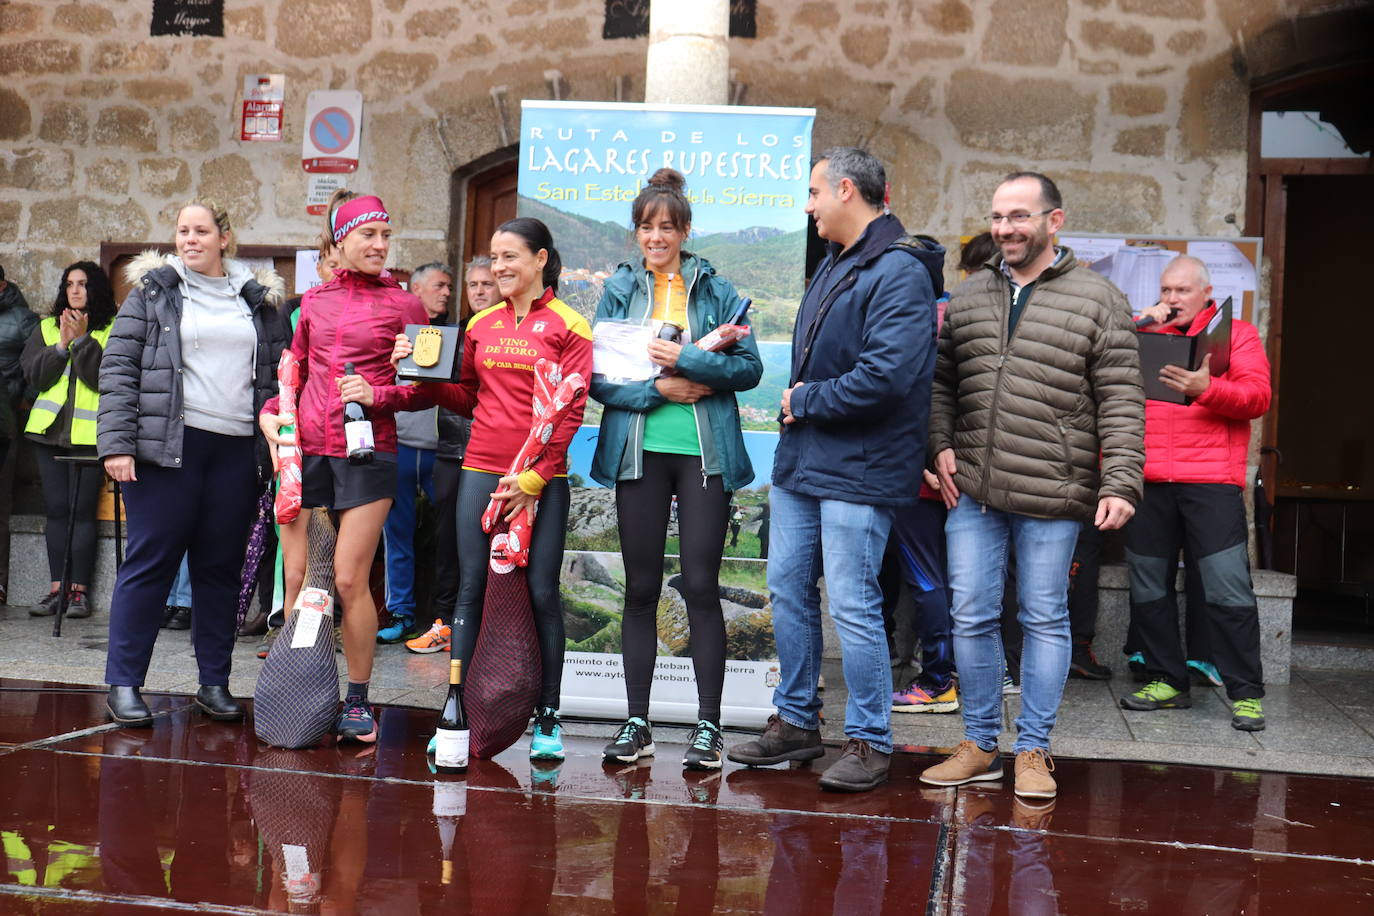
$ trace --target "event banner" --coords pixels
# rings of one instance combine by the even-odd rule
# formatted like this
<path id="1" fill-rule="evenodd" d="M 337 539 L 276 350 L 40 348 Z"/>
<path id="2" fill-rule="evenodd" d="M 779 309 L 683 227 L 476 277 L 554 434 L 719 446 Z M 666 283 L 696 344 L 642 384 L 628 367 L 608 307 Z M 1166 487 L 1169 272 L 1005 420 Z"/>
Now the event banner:
<path id="1" fill-rule="evenodd" d="M 761 725 L 773 709 L 771 694 L 778 675 L 765 571 L 769 539 L 767 492 L 777 434 L 777 411 L 790 369 L 790 339 L 803 288 L 812 109 L 797 109 L 528 101 L 522 102 L 518 214 L 540 218 L 550 227 L 564 264 L 559 297 L 593 321 L 603 285 L 623 261 L 643 269 L 631 226 L 631 203 L 657 169 L 670 166 L 684 175 L 692 208 L 691 236 L 683 247 L 707 261 L 753 303 L 749 314 L 765 370 L 760 386 L 738 394 L 741 423 L 755 476 L 751 485 L 732 494 L 720 581 L 727 633 L 727 662 L 723 715 L 726 724 Z M 589 472 L 599 430 L 601 407 L 593 400 L 570 449 L 571 508 L 561 586 L 568 642 L 562 693 L 563 712 L 622 719 L 626 714 L 625 685 L 620 657 L 624 583 L 614 492 L 592 482 Z M 657 616 L 659 653 L 650 714 L 657 721 L 695 722 L 697 705 L 686 607 L 679 589 L 676 503 L 670 509 L 664 579 Z"/>

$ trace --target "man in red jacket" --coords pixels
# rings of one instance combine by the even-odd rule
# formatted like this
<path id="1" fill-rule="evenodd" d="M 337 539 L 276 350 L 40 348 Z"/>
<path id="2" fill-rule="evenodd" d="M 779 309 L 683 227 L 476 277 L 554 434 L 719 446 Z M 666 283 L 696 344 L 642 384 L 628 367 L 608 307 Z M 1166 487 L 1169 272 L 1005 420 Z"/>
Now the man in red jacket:
<path id="1" fill-rule="evenodd" d="M 1205 611 L 1215 662 L 1233 706 L 1232 728 L 1254 732 L 1265 728 L 1258 614 L 1249 568 L 1247 527 L 1243 499 L 1251 421 L 1269 408 L 1271 396 L 1270 367 L 1255 326 L 1234 319 L 1230 365 L 1223 374 L 1212 376 L 1209 356 L 1196 372 L 1177 366 L 1164 366 L 1159 381 L 1193 399 L 1188 406 L 1155 400 L 1146 400 L 1144 497 L 1125 532 L 1130 577 L 1132 621 L 1140 636 L 1150 683 L 1120 700 L 1123 709 L 1150 710 L 1191 707 L 1188 671 L 1180 643 L 1174 589 L 1179 549 L 1186 539 L 1198 563 L 1205 595 Z M 1193 336 L 1203 331 L 1217 310 L 1206 265 L 1196 258 L 1182 255 L 1170 263 L 1161 277 L 1161 301 L 1141 314 L 1157 320 L 1149 331 Z"/>

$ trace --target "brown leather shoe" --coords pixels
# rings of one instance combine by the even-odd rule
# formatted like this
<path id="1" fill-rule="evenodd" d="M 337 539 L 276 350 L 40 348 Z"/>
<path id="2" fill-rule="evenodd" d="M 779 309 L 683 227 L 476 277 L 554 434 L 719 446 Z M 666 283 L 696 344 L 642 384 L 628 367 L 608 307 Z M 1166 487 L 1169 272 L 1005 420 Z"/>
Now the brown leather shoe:
<path id="1" fill-rule="evenodd" d="M 955 752 L 944 761 L 926 769 L 919 777 L 920 781 L 933 785 L 955 786 L 975 781 L 999 781 L 1003 775 L 1002 762 L 998 750 L 984 751 L 973 740 L 963 740 Z"/>
<path id="2" fill-rule="evenodd" d="M 870 790 L 888 780 L 891 754 L 878 751 L 863 739 L 849 738 L 839 758 L 820 777 L 819 784 L 821 788 L 833 791 L 861 792 Z"/>
<path id="3" fill-rule="evenodd" d="M 268 624 L 267 614 L 259 609 L 257 613 L 247 618 L 237 630 L 238 637 L 246 637 L 261 636 L 267 632 Z"/>
<path id="4" fill-rule="evenodd" d="M 1016 757 L 1014 793 L 1019 796 L 1033 798 L 1054 798 L 1057 793 L 1057 783 L 1050 774 L 1054 769 L 1054 763 L 1048 752 L 1044 749 L 1038 748 L 1019 752 Z"/>
<path id="5" fill-rule="evenodd" d="M 766 766 L 793 760 L 800 761 L 815 759 L 824 755 L 819 729 L 812 730 L 799 728 L 782 720 L 775 714 L 770 717 L 763 733 L 757 739 L 732 747 L 727 755 L 730 760 L 751 766 Z"/>
<path id="6" fill-rule="evenodd" d="M 1014 796 L 1012 811 L 1011 826 L 1026 830 L 1042 831 L 1049 829 L 1056 803 L 1056 799 L 1044 800 L 1027 800 Z"/>

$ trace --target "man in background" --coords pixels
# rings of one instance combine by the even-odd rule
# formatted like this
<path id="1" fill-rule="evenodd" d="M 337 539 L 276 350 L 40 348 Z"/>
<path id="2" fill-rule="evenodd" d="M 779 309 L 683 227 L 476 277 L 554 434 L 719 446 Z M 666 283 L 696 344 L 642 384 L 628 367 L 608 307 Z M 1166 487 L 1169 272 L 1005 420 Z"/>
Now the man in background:
<path id="1" fill-rule="evenodd" d="M 439 444 L 438 407 L 431 407 L 423 410 L 398 412 L 396 416 L 397 434 L 397 492 L 383 528 L 386 563 L 386 605 L 392 622 L 378 631 L 377 642 L 391 644 L 416 636 L 416 568 L 417 500 L 422 491 L 433 506 L 435 502 L 433 473 L 436 451 Z M 452 268 L 437 262 L 423 264 L 411 274 L 409 289 L 420 299 L 432 326 L 447 323 L 454 278 Z"/>
<path id="2" fill-rule="evenodd" d="M 1137 514 L 1125 530 L 1133 629 L 1141 644 L 1148 684 L 1120 700 L 1121 707 L 1135 711 L 1191 707 L 1187 661 L 1180 643 L 1175 585 L 1179 547 L 1187 543 L 1201 579 L 1206 632 L 1213 659 L 1232 705 L 1232 728 L 1254 732 L 1265 728 L 1258 611 L 1250 574 L 1244 493 L 1251 421 L 1267 412 L 1271 398 L 1270 369 L 1264 347 L 1253 324 L 1233 318 L 1229 364 L 1214 377 L 1210 353 L 1196 370 L 1174 365 L 1164 366 L 1158 380 L 1191 400 L 1187 405 L 1152 399 L 1145 402 L 1145 492 Z M 1146 332 L 1195 336 L 1205 330 L 1221 306 L 1211 299 L 1212 288 L 1206 264 L 1185 254 L 1171 261 L 1161 276 L 1161 301 L 1141 314 L 1156 321 Z"/>
<path id="3" fill-rule="evenodd" d="M 432 473 L 436 521 L 434 566 L 435 570 L 434 621 L 428 631 L 405 643 L 408 650 L 421 654 L 449 652 L 451 644 L 451 627 L 460 581 L 457 554 L 456 506 L 459 475 L 472 420 L 441 407 L 438 411 L 438 441 Z M 491 269 L 490 257 L 480 256 L 473 258 L 465 267 L 463 289 L 467 301 L 459 308 L 456 323 L 461 330 L 472 315 L 495 304 L 500 298 Z M 454 358 L 460 365 L 462 356 L 462 336 Z"/>

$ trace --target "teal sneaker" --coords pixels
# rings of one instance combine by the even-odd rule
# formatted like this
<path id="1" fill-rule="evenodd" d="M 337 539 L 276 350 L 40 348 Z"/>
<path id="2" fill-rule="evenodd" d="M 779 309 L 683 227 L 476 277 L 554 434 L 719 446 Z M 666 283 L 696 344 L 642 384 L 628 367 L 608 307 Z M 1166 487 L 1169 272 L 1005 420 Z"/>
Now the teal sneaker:
<path id="1" fill-rule="evenodd" d="M 1190 659 L 1186 662 L 1195 683 L 1205 683 L 1217 687 L 1223 686 L 1223 682 L 1218 670 L 1213 664 L 1200 660 Z"/>
<path id="2" fill-rule="evenodd" d="M 384 644 L 393 644 L 416 637 L 414 618 L 409 617 L 396 617 L 390 626 L 378 630 L 376 642 Z"/>
<path id="3" fill-rule="evenodd" d="M 1020 695 L 1022 692 L 1021 686 L 1015 682 L 1009 674 L 1004 676 L 1001 690 L 1003 695 Z"/>
<path id="4" fill-rule="evenodd" d="M 1190 695 L 1173 687 L 1160 678 L 1149 683 L 1139 690 L 1121 698 L 1120 705 L 1123 709 L 1143 711 L 1176 708 L 1188 708 L 1192 705 Z"/>
<path id="5" fill-rule="evenodd" d="M 1128 655 L 1127 660 L 1128 668 L 1134 680 L 1138 683 L 1145 683 L 1148 678 L 1147 674 L 1147 670 L 1144 658 L 1142 652 L 1136 652 Z"/>
<path id="6" fill-rule="evenodd" d="M 561 729 L 558 710 L 547 706 L 536 709 L 530 751 L 530 760 L 563 760 L 565 755 L 561 737 Z"/>
<path id="7" fill-rule="evenodd" d="M 532 791 L 551 792 L 557 791 L 562 763 L 561 759 L 553 761 L 532 761 L 530 771 L 530 783 Z"/>
<path id="8" fill-rule="evenodd" d="M 642 757 L 653 756 L 656 751 L 649 724 L 644 718 L 635 716 L 629 718 L 603 750 L 603 758 L 607 761 L 616 761 L 622 763 L 632 763 Z"/>
<path id="9" fill-rule="evenodd" d="M 1265 729 L 1266 725 L 1260 698 L 1243 698 L 1234 701 L 1232 709 L 1233 713 L 1231 724 L 1234 729 L 1245 731 L 1260 731 Z"/>
<path id="10" fill-rule="evenodd" d="M 722 767 L 723 739 L 719 725 L 707 720 L 699 720 L 690 736 L 683 760 L 683 767 L 693 770 L 718 770 Z"/>

